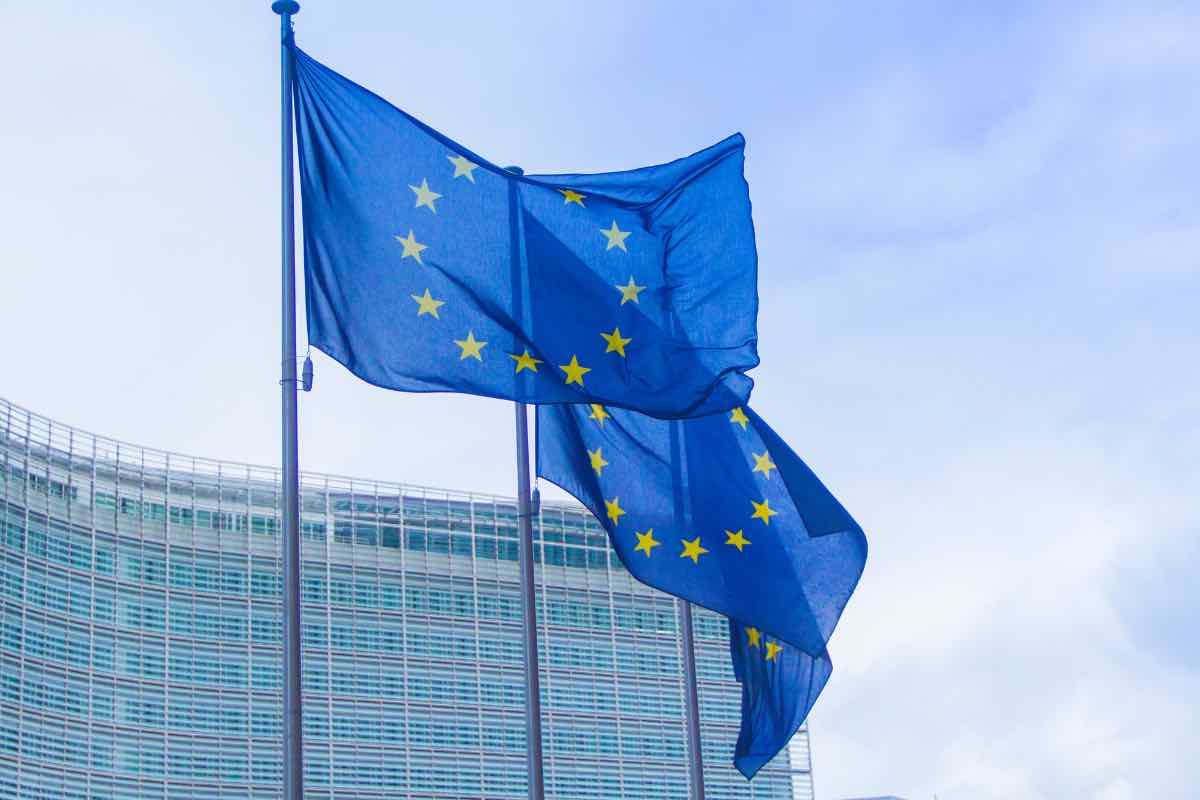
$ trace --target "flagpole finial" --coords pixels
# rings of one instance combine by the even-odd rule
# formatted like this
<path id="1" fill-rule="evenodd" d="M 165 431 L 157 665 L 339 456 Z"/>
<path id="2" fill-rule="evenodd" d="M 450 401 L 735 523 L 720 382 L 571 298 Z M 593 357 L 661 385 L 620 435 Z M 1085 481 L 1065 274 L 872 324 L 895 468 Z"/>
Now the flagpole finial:
<path id="1" fill-rule="evenodd" d="M 280 15 L 295 15 L 300 9 L 299 3 L 292 0 L 277 0 L 271 4 L 272 11 Z"/>

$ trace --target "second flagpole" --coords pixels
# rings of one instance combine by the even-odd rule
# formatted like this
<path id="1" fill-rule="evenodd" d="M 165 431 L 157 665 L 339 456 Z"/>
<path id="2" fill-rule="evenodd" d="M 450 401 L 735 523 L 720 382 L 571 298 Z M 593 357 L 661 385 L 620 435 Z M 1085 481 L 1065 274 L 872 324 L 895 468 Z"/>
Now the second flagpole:
<path id="1" fill-rule="evenodd" d="M 526 735 L 528 786 L 528 797 L 532 800 L 544 800 L 544 791 L 540 691 L 536 604 L 534 588 L 534 559 L 532 533 L 533 510 L 530 495 L 530 483 L 527 408 L 525 403 L 515 402 L 514 406 L 516 419 L 516 445 L 518 489 L 519 553 L 519 565 L 523 615 L 526 710 Z"/>
<path id="2" fill-rule="evenodd" d="M 531 503 L 527 408 L 524 402 L 515 402 L 516 456 L 519 550 L 518 560 L 523 617 L 526 715 L 527 782 L 529 800 L 544 800 L 544 783 L 536 603 L 534 585 L 534 557 L 532 533 L 532 518 L 534 511 Z M 509 172 L 520 175 L 524 171 L 519 167 L 506 167 Z M 513 287 L 520 292 L 519 282 Z"/>

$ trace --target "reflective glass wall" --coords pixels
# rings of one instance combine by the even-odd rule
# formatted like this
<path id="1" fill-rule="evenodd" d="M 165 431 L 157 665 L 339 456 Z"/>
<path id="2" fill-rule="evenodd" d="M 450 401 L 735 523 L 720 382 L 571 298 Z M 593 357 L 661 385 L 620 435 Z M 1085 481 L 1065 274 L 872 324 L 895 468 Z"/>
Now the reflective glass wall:
<path id="1" fill-rule="evenodd" d="M 137 447 L 72 429 L 0 400 L 0 798 L 276 798 L 281 775 L 280 556 L 277 473 L 274 469 L 195 458 Z M 306 796 L 319 798 L 523 798 L 525 794 L 522 659 L 515 508 L 512 499 L 307 473 L 302 480 Z M 554 798 L 687 798 L 679 640 L 673 599 L 633 581 L 615 559 L 596 520 L 579 507 L 545 504 L 535 527 L 547 794 Z M 695 612 L 707 790 L 709 798 L 811 798 L 807 732 L 748 784 L 730 766 L 741 698 L 728 661 L 725 621 L 709 612 Z"/>

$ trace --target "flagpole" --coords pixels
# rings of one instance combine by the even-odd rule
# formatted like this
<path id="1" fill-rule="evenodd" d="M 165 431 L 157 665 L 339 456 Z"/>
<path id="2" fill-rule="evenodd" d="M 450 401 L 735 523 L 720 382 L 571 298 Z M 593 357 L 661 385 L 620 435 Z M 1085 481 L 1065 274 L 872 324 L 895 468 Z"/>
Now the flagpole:
<path id="1" fill-rule="evenodd" d="M 681 597 L 676 600 L 678 622 L 681 635 L 681 650 L 685 689 L 685 722 L 687 735 L 690 800 L 705 800 L 705 793 L 700 728 L 697 678 L 695 656 L 693 622 L 690 603 Z M 673 504 L 676 519 L 684 519 L 688 512 L 688 500 L 684 487 L 684 438 L 681 433 L 681 424 L 677 419 L 669 425 L 669 437 L 674 489 Z"/>
<path id="2" fill-rule="evenodd" d="M 544 800 L 544 786 L 537 623 L 534 583 L 534 567 L 532 529 L 533 510 L 530 495 L 530 482 L 527 407 L 524 402 L 515 402 L 517 494 L 519 537 L 519 566 L 523 616 L 526 719 L 527 779 L 529 800 Z M 510 166 L 506 170 L 520 176 L 524 171 L 520 167 Z M 514 279 L 514 290 L 519 293 L 521 289 L 518 279 Z M 519 303 L 519 295 L 515 295 L 513 299 Z"/>
<path id="3" fill-rule="evenodd" d="M 282 331 L 281 370 L 282 451 L 283 607 L 283 778 L 283 800 L 303 800 L 303 748 L 302 731 L 299 501 L 296 342 L 296 309 L 295 286 L 292 91 L 294 61 L 292 51 L 292 16 L 299 11 L 299 3 L 289 0 L 276 0 L 270 8 L 281 17 L 281 166 Z"/>
<path id="4" fill-rule="evenodd" d="M 680 597 L 677 601 L 677 609 L 682 638 L 682 649 L 686 699 L 685 705 L 689 764 L 689 781 L 691 788 L 690 800 L 705 800 L 704 775 L 700 734 L 700 721 L 698 697 L 698 690 L 691 604 Z"/>
<path id="5" fill-rule="evenodd" d="M 544 782 L 542 757 L 541 713 L 536 610 L 535 603 L 532 528 L 532 505 L 530 499 L 530 485 L 527 410 L 525 403 L 515 402 L 518 492 L 519 544 L 519 563 L 523 613 L 528 791 L 529 800 L 544 800 Z"/>

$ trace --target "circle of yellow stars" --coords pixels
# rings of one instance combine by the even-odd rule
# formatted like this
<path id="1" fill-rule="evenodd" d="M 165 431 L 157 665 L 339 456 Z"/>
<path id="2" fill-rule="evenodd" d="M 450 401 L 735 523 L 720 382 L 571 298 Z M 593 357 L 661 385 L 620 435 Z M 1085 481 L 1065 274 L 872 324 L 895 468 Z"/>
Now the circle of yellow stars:
<path id="1" fill-rule="evenodd" d="M 431 186 L 425 175 L 418 183 L 407 184 L 414 197 L 413 211 L 425 208 L 433 215 L 439 214 L 438 203 L 446 197 Z M 632 230 L 622 230 L 616 219 L 606 228 L 597 228 L 606 252 L 628 253 Z M 452 339 L 458 350 L 458 360 L 483 362 L 488 341 L 477 338 L 473 329 L 469 329 L 465 337 Z M 418 239 L 415 229 L 410 227 L 405 235 L 393 235 L 401 247 L 400 262 L 411 258 L 418 266 L 424 266 L 423 254 L 430 246 Z M 449 180 L 476 184 L 475 172 L 480 166 L 461 154 L 446 155 L 452 170 Z M 626 348 L 634 342 L 633 338 L 622 334 L 619 325 L 611 330 L 597 332 L 606 345 L 603 354 L 626 358 Z M 563 375 L 564 384 L 585 387 L 585 376 L 594 369 L 581 363 L 577 353 L 571 353 L 568 363 L 556 365 Z M 418 318 L 425 316 L 440 320 L 439 310 L 446 305 L 446 300 L 435 298 L 427 286 L 421 294 L 411 294 Z M 696 566 L 711 552 L 699 535 L 681 539 L 678 558 L 687 560 Z M 508 353 L 516 376 L 526 371 L 537 374 L 544 361 L 525 348 L 519 353 Z M 613 287 L 619 294 L 619 308 L 631 303 L 640 305 L 640 295 L 648 286 L 639 284 L 631 273 L 627 282 Z M 651 559 L 655 549 L 664 546 L 651 527 L 643 531 L 633 531 L 637 542 L 633 551 Z M 747 627 L 748 647 L 764 648 L 766 661 L 774 661 L 782 649 L 778 643 L 764 640 L 759 629 Z M 725 544 L 743 554 L 752 544 L 744 526 L 734 530 L 725 529 Z M 749 518 L 769 527 L 772 517 L 778 514 L 765 497 L 761 502 L 750 500 L 753 510 Z M 605 512 L 614 535 L 627 512 L 621 507 L 619 495 L 605 501 Z M 752 471 L 770 481 L 772 470 L 778 469 L 766 450 L 751 454 L 754 460 Z M 605 457 L 602 445 L 587 451 L 590 467 L 600 479 L 610 463 Z M 556 191 L 563 196 L 563 205 L 587 208 L 587 195 L 563 186 Z M 612 414 L 602 405 L 590 403 L 588 417 L 602 430 Z M 729 422 L 747 432 L 751 420 L 741 407 L 731 410 Z"/>
<path id="2" fill-rule="evenodd" d="M 439 213 L 438 203 L 445 200 L 446 195 L 432 187 L 428 176 L 421 176 L 420 181 L 407 184 L 413 195 L 413 210 L 426 209 L 435 216 Z M 425 266 L 424 255 L 431 245 L 420 240 L 415 228 L 410 227 L 405 235 L 395 233 L 394 238 L 401 248 L 400 262 L 411 259 L 419 266 Z M 628 253 L 633 230 L 622 230 L 618 221 L 613 218 L 608 227 L 596 228 L 606 252 Z M 473 185 L 477 184 L 476 171 L 481 167 L 461 153 L 445 155 L 451 170 L 449 178 L 441 178 L 452 184 L 460 180 Z M 458 351 L 458 362 L 472 360 L 481 363 L 485 361 L 487 340 L 477 338 L 472 328 L 464 338 L 451 338 Z M 568 363 L 558 365 L 564 384 L 586 390 L 585 376 L 594 369 L 580 362 L 578 353 L 571 353 Z M 605 344 L 603 355 L 613 355 L 622 359 L 627 357 L 627 348 L 635 341 L 631 336 L 623 335 L 619 326 L 614 326 L 612 331 L 598 331 Z M 439 310 L 448 301 L 433 296 L 428 286 L 422 294 L 412 294 L 417 316 L 441 320 Z M 526 348 L 521 351 L 506 354 L 513 361 L 514 376 L 526 372 L 540 374 L 539 366 L 546 362 Z M 640 304 L 640 293 L 647 289 L 631 274 L 626 285 L 613 285 L 619 293 L 619 307 L 629 303 Z M 586 209 L 588 195 L 568 187 L 562 187 L 555 190 L 563 197 L 563 205 Z M 599 406 L 593 406 L 593 416 L 602 423 L 609 415 Z"/>
<path id="3" fill-rule="evenodd" d="M 753 511 L 749 515 L 750 519 L 759 521 L 765 526 L 769 526 L 772 518 L 780 512 L 771 508 L 769 499 L 765 497 L 762 501 L 750 500 Z M 766 449 L 761 453 L 750 451 L 754 462 L 752 473 L 762 473 L 766 480 L 771 480 L 771 471 L 779 469 Z M 701 539 L 697 538 L 690 540 L 680 540 L 683 548 L 679 557 L 688 558 L 695 564 L 699 563 L 700 557 L 711 552 L 702 546 Z M 746 535 L 743 527 L 736 530 L 725 530 L 725 544 L 742 552 L 753 543 Z M 635 532 L 639 542 L 634 551 L 643 552 L 648 558 L 655 547 L 662 544 L 653 538 L 653 528 L 644 533 Z M 612 414 L 599 404 L 590 404 L 587 417 L 602 430 Z M 604 457 L 602 447 L 587 451 L 590 464 L 598 477 L 602 477 L 604 468 L 610 464 Z M 619 525 L 620 519 L 626 512 L 620 507 L 619 496 L 605 501 L 606 515 L 614 527 Z M 743 408 L 737 407 L 730 412 L 729 422 L 747 432 L 750 421 Z M 573 367 L 564 364 L 561 368 L 565 371 Z"/>
<path id="4" fill-rule="evenodd" d="M 703 535 L 680 539 L 678 557 L 698 566 L 712 552 L 705 546 Z M 633 550 L 636 559 L 650 559 L 655 555 L 656 549 L 664 546 L 663 541 L 656 537 L 654 528 L 648 528 L 644 531 L 633 530 L 636 541 Z M 767 640 L 758 628 L 746 627 L 749 648 L 757 648 L 768 662 L 775 662 L 784 648 L 780 643 Z M 759 453 L 751 446 L 747 451 L 752 461 L 751 474 L 761 474 L 763 480 L 770 481 L 777 467 L 766 447 Z M 748 515 L 750 526 L 760 523 L 764 528 L 770 526 L 771 519 L 780 512 L 771 507 L 769 498 L 765 497 L 760 501 L 749 499 L 752 510 Z M 604 499 L 605 515 L 609 522 L 610 531 L 615 540 L 622 521 L 627 512 L 621 505 L 620 496 Z M 747 533 L 748 527 L 744 525 L 736 529 L 724 529 L 724 545 L 733 548 L 739 553 L 745 553 L 753 544 Z M 586 450 L 590 465 L 599 479 L 610 464 L 604 453 L 604 446 Z M 594 423 L 600 432 L 613 415 L 601 404 L 589 404 L 586 419 Z M 727 420 L 739 432 L 749 432 L 752 421 L 743 407 L 731 409 Z M 619 338 L 619 332 L 615 329 L 612 335 Z"/>

